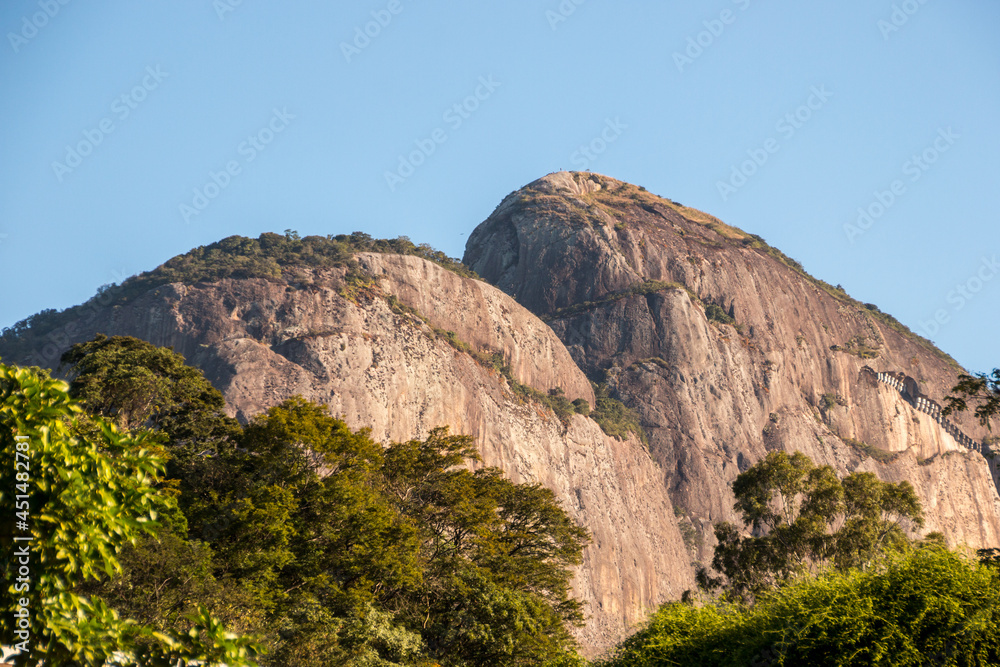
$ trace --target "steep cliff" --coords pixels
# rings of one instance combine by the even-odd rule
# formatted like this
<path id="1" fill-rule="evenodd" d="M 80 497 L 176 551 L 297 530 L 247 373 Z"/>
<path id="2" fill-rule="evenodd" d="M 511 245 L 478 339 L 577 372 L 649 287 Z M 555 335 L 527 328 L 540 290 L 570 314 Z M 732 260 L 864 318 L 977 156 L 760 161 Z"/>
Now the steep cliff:
<path id="1" fill-rule="evenodd" d="M 244 420 L 295 394 L 326 403 L 354 428 L 368 426 L 377 440 L 420 438 L 439 424 L 474 437 L 486 465 L 502 466 L 514 480 L 539 482 L 554 490 L 564 507 L 594 534 L 574 584 L 590 618 L 579 639 L 591 651 L 617 642 L 653 607 L 693 586 L 692 560 L 710 561 L 713 523 L 735 519 L 730 483 L 769 450 L 800 451 L 842 473 L 870 469 L 886 480 L 913 482 L 925 506 L 928 530 L 941 530 L 953 544 L 1000 545 L 1000 503 L 982 428 L 966 415 L 945 424 L 935 410 L 961 370 L 953 360 L 879 310 L 805 274 L 799 265 L 757 238 L 702 213 L 604 176 L 563 172 L 547 176 L 508 196 L 470 237 L 464 261 L 495 288 L 438 254 L 397 240 L 381 248 L 410 254 L 358 252 L 373 245 L 367 235 L 296 241 L 271 233 L 256 241 L 234 237 L 194 251 L 62 314 L 46 314 L 0 336 L 0 355 L 7 362 L 55 366 L 63 350 L 98 333 L 130 335 L 173 348 L 199 367 L 224 394 L 233 413 Z M 638 413 L 650 445 L 608 437 L 593 420 L 578 414 L 557 416 L 539 397 L 557 389 L 595 405 L 594 380 Z"/>
<path id="2" fill-rule="evenodd" d="M 547 407 L 515 391 L 512 381 L 544 392 L 561 387 L 569 399 L 582 398 L 594 405 L 594 389 L 550 328 L 504 293 L 483 282 L 460 276 L 418 257 L 360 252 L 355 268 L 295 269 L 293 279 L 250 278 L 160 285 L 119 305 L 104 308 L 94 317 L 69 321 L 45 337 L 52 348 L 43 353 L 50 358 L 74 342 L 91 339 L 95 333 L 136 336 L 158 345 L 169 345 L 204 370 L 236 416 L 245 419 L 295 394 L 329 405 L 353 427 L 370 427 L 374 438 L 384 441 L 422 437 L 439 424 L 475 438 L 485 465 L 500 466 L 516 481 L 538 482 L 554 490 L 565 509 L 593 534 L 573 586 L 590 619 L 578 635 L 585 650 L 594 651 L 618 641 L 656 605 L 694 586 L 688 557 L 663 480 L 663 472 L 634 436 L 624 441 L 609 437 L 589 418 L 574 414 L 565 424 Z M 483 361 L 494 352 L 508 360 L 507 376 Z M 0 349 L 7 362 L 18 360 Z"/>
<path id="3" fill-rule="evenodd" d="M 700 558 L 710 559 L 713 523 L 734 518 L 730 482 L 771 449 L 797 450 L 844 473 L 870 469 L 884 479 L 912 481 L 927 510 L 927 530 L 941 530 L 951 542 L 979 546 L 1000 544 L 1000 501 L 987 458 L 965 446 L 896 388 L 871 380 L 862 369 L 911 375 L 923 396 L 940 402 L 961 370 L 954 361 L 873 306 L 857 303 L 842 291 L 809 277 L 798 264 L 761 240 L 711 217 L 627 184 L 597 174 L 560 172 L 543 178 L 508 196 L 469 238 L 464 263 L 547 321 L 588 376 L 607 381 L 612 391 L 641 415 L 654 458 L 663 465 L 672 500 L 701 535 Z M 964 415 L 957 425 L 977 446 L 988 433 Z"/>

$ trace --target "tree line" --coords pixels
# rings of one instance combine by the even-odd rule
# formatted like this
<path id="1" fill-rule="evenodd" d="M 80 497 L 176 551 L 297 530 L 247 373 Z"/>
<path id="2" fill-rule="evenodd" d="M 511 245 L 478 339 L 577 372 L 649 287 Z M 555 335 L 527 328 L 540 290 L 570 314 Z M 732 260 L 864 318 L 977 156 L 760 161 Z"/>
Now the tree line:
<path id="1" fill-rule="evenodd" d="M 31 650 L 13 660 L 25 666 L 44 656 L 47 665 L 175 665 L 177 660 L 244 665 L 581 665 L 570 630 L 582 621 L 581 604 L 570 595 L 571 575 L 590 536 L 562 510 L 551 491 L 535 484 L 514 484 L 497 468 L 469 467 L 479 459 L 470 437 L 435 428 L 424 438 L 384 444 L 375 442 L 367 429 L 353 430 L 322 406 L 296 396 L 241 425 L 225 415 L 223 396 L 177 354 L 130 337 L 101 337 L 72 347 L 62 358 L 72 380 L 69 386 L 35 369 L 0 366 L 0 430 L 4 459 L 0 473 L 5 581 L 11 581 L 13 459 L 17 434 L 31 440 L 33 564 L 39 576 L 31 594 Z M 18 597 L 4 590 L 0 623 L 3 643 L 13 645 Z"/>
<path id="2" fill-rule="evenodd" d="M 322 406 L 295 396 L 242 425 L 225 415 L 224 397 L 176 353 L 130 337 L 99 337 L 72 347 L 61 359 L 72 380 L 67 384 L 37 369 L 0 365 L 0 562 L 6 584 L 0 591 L 0 641 L 9 646 L 29 635 L 14 664 L 160 667 L 179 664 L 414 667 L 480 665 L 583 666 L 570 631 L 584 620 L 569 583 L 590 536 L 561 509 L 552 492 L 537 485 L 512 483 L 497 469 L 480 467 L 471 439 L 439 428 L 407 442 L 376 443 L 367 429 L 353 430 Z M 608 667 L 678 665 L 1000 665 L 1000 550 L 981 549 L 977 559 L 947 549 L 941 534 L 919 535 L 924 513 L 912 485 L 858 472 L 839 479 L 832 467 L 817 465 L 800 453 L 772 452 L 734 480 L 735 507 L 744 525 L 718 524 L 712 567 L 698 569 L 698 589 L 654 612 L 647 624 L 594 664 Z M 974 410 L 985 426 L 1000 413 L 1000 370 L 991 375 L 963 376 L 946 402 L 949 411 Z M 18 569 L 27 536 L 27 576 Z"/>

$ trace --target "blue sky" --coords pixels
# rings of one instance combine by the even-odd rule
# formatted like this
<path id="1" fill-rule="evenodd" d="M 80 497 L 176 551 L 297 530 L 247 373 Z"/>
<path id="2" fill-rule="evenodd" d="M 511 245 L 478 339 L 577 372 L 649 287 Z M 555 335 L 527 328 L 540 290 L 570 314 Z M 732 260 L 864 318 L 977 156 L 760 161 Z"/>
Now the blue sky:
<path id="1" fill-rule="evenodd" d="M 506 194 L 553 170 L 586 168 L 637 184 L 764 237 L 818 276 L 885 310 L 933 340 L 972 371 L 1000 366 L 995 334 L 1000 320 L 1000 243 L 996 199 L 1000 178 L 1000 3 L 984 0 L 849 0 L 821 3 L 749 0 L 679 3 L 578 0 L 491 3 L 384 0 L 345 3 L 185 0 L 165 2 L 6 0 L 0 8 L 0 119 L 0 278 L 7 287 L 0 299 L 0 327 L 45 308 L 64 308 L 86 300 L 99 286 L 151 268 L 186 250 L 232 235 L 296 229 L 303 235 L 365 231 L 377 237 L 409 236 L 460 258 L 468 234 Z"/>

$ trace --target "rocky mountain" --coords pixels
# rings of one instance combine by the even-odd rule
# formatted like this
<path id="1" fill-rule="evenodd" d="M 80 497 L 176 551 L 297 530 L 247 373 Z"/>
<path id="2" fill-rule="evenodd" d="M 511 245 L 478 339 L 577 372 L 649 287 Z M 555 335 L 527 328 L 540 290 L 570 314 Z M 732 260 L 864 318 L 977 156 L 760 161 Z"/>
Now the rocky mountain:
<path id="1" fill-rule="evenodd" d="M 578 636 L 590 652 L 611 645 L 644 619 L 647 611 L 693 586 L 693 561 L 710 561 L 713 522 L 734 519 L 730 482 L 771 449 L 798 450 L 840 471 L 873 470 L 886 480 L 911 480 L 925 505 L 928 530 L 941 530 L 951 542 L 980 546 L 1000 544 L 1000 502 L 983 429 L 966 417 L 947 422 L 934 412 L 960 370 L 951 359 L 882 312 L 804 274 L 800 266 L 764 242 L 706 215 L 605 176 L 559 172 L 545 177 L 508 196 L 470 237 L 464 260 L 485 282 L 430 254 L 357 251 L 317 237 L 288 239 L 271 233 L 256 241 L 235 237 L 195 251 L 100 295 L 84 306 L 24 322 L 0 337 L 0 357 L 9 362 L 55 367 L 63 350 L 98 333 L 130 335 L 173 348 L 203 370 L 241 420 L 296 394 L 327 404 L 354 428 L 367 426 L 380 441 L 419 438 L 440 424 L 475 438 L 485 465 L 501 466 L 516 481 L 544 483 L 593 535 L 574 585 L 590 619 Z M 645 441 L 623 429 L 608 436 L 599 419 L 557 408 L 577 398 L 597 406 L 595 386 L 637 413 Z M 286 248 L 279 263 L 263 257 L 277 247 Z M 335 261 L 319 252 L 332 244 L 339 249 Z"/>
<path id="2" fill-rule="evenodd" d="M 608 383 L 613 393 L 640 413 L 654 459 L 661 464 L 673 503 L 698 536 L 695 544 L 700 560 L 711 557 L 711 524 L 734 519 L 729 483 L 770 449 L 797 450 L 844 473 L 867 469 L 890 481 L 911 480 L 927 509 L 927 530 L 941 530 L 953 544 L 996 545 L 1000 536 L 1000 505 L 990 453 L 977 451 L 988 433 L 966 415 L 950 430 L 918 405 L 916 398 L 940 403 L 962 370 L 952 359 L 872 305 L 857 303 L 841 290 L 809 277 L 800 265 L 766 243 L 705 214 L 624 183 L 594 174 L 560 172 L 547 176 L 508 196 L 468 239 L 464 263 L 548 322 L 585 374 Z M 910 379 L 892 385 L 876 381 L 865 368 Z"/>
<path id="3" fill-rule="evenodd" d="M 233 414 L 244 420 L 296 394 L 327 404 L 353 428 L 370 427 L 376 441 L 422 438 L 435 426 L 448 425 L 452 432 L 473 435 L 486 465 L 502 467 L 516 482 L 540 483 L 554 490 L 569 514 L 593 535 L 575 579 L 575 594 L 584 604 L 589 621 L 578 635 L 583 647 L 592 651 L 619 641 L 656 603 L 678 597 L 694 584 L 684 544 L 660 470 L 635 436 L 620 440 L 606 435 L 594 421 L 576 413 L 561 420 L 545 403 L 531 398 L 532 389 L 542 396 L 559 387 L 567 398 L 595 403 L 593 388 L 550 328 L 504 293 L 480 281 L 463 277 L 419 257 L 359 252 L 352 268 L 292 269 L 282 278 L 231 278 L 192 284 L 168 283 L 139 294 L 123 303 L 84 311 L 40 337 L 31 352 L 9 340 L 0 353 L 6 362 L 32 363 L 55 358 L 72 343 L 91 339 L 95 334 L 130 335 L 179 351 L 222 391 Z M 20 337 L 31 340 L 36 333 L 28 329 Z M 507 363 L 492 363 L 498 353 Z"/>

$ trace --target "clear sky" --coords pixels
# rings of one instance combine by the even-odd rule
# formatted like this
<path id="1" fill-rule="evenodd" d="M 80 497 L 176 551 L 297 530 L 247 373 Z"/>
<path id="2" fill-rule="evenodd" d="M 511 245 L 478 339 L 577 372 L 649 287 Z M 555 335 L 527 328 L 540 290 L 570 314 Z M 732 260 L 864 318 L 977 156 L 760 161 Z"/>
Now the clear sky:
<path id="1" fill-rule="evenodd" d="M 997 216 L 1000 164 L 1000 4 L 993 0 L 852 0 L 817 3 L 751 0 L 715 0 L 692 3 L 593 0 L 470 2 L 387 0 L 344 2 L 239 0 L 147 2 L 63 0 L 3 0 L 0 11 L 0 281 L 0 327 L 46 308 L 64 308 L 86 300 L 100 286 L 154 267 L 175 255 L 230 235 L 294 229 L 303 235 L 365 231 L 377 237 L 407 236 L 461 258 L 468 234 L 510 192 L 553 170 L 588 169 L 638 184 L 763 237 L 818 276 L 885 310 L 936 342 L 972 371 L 1000 366 L 996 337 L 1000 316 L 1000 234 Z"/>

